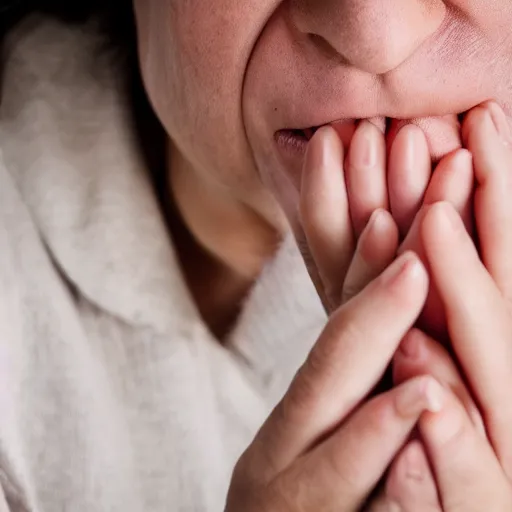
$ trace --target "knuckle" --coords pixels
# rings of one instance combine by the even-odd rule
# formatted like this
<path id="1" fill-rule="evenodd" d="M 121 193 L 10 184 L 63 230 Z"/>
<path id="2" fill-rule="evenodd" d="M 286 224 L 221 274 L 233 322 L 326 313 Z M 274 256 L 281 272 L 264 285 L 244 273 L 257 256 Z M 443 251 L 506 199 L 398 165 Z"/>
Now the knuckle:
<path id="1" fill-rule="evenodd" d="M 347 328 L 335 325 L 331 320 L 327 325 L 318 341 L 310 352 L 300 372 L 302 378 L 312 381 L 316 381 L 324 376 L 328 376 L 338 365 L 336 363 L 339 357 L 341 348 L 343 348 L 344 343 L 343 339 L 347 337 Z"/>
<path id="2" fill-rule="evenodd" d="M 302 378 L 314 379 L 317 376 L 322 375 L 330 365 L 332 359 L 336 353 L 336 340 L 326 329 L 325 334 L 313 348 L 310 352 L 302 369 Z"/>
<path id="3" fill-rule="evenodd" d="M 374 437 L 378 436 L 384 439 L 387 434 L 391 432 L 392 428 L 395 424 L 392 419 L 396 416 L 395 412 L 395 408 L 388 396 L 389 395 L 380 395 L 371 402 L 363 427 L 365 435 Z"/>
<path id="4" fill-rule="evenodd" d="M 287 392 L 277 407 L 276 413 L 281 421 L 284 420 L 285 424 L 296 424 L 311 416 L 325 401 L 335 390 L 336 394 L 340 398 L 340 387 L 344 380 L 343 369 L 347 359 L 344 355 L 354 352 L 354 348 L 364 339 L 364 332 L 357 322 L 352 320 L 340 319 L 335 315 L 328 324 L 317 343 L 310 352 L 306 360 L 295 376 Z M 332 388 L 336 386 L 336 390 Z"/>
<path id="5" fill-rule="evenodd" d="M 368 471 L 367 463 L 365 463 L 356 456 L 351 450 L 347 450 L 341 455 L 337 450 L 333 450 L 326 454 L 325 462 L 328 474 L 330 474 L 330 478 L 336 480 L 339 494 L 347 498 L 351 497 L 364 496 L 368 490 L 368 479 L 367 475 Z"/>
<path id="6" fill-rule="evenodd" d="M 268 488 L 268 500 L 274 504 L 272 511 L 295 511 L 299 512 L 337 510 L 356 510 L 346 503 L 347 498 L 341 489 L 346 486 L 338 480 L 334 489 L 329 475 L 325 474 L 325 469 L 322 464 L 320 469 L 316 465 L 308 464 L 304 460 L 291 466 L 288 470 L 277 477 Z M 266 508 L 261 510 L 270 510 Z"/>
<path id="7" fill-rule="evenodd" d="M 296 375 L 289 389 L 277 407 L 277 413 L 281 420 L 286 424 L 294 424 L 302 422 L 305 415 L 311 414 L 311 408 L 315 402 L 316 392 L 315 379 L 313 373 L 307 365 L 303 365 Z"/>
<path id="8" fill-rule="evenodd" d="M 365 327 L 360 320 L 360 316 L 352 305 L 348 305 L 342 308 L 332 317 L 325 330 L 325 342 L 320 350 L 324 352 L 326 357 L 331 357 L 342 348 L 346 347 L 347 344 L 355 344 L 366 339 Z"/>
<path id="9" fill-rule="evenodd" d="M 357 341 L 362 339 L 362 332 L 358 325 L 353 321 L 339 321 L 336 314 L 326 327 L 319 340 L 310 352 L 298 376 L 297 381 L 303 380 L 302 385 L 306 388 L 305 391 L 311 391 L 315 388 L 317 388 L 319 383 L 328 381 L 337 376 L 340 370 L 342 355 L 350 352 L 350 345 L 355 345 Z"/>

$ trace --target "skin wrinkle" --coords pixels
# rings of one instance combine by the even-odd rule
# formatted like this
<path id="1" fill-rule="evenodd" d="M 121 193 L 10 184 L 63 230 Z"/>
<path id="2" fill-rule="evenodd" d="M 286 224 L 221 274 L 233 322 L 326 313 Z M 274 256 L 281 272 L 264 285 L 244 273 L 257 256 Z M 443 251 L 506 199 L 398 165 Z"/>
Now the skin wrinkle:
<path id="1" fill-rule="evenodd" d="M 312 9 L 306 9 L 300 6 L 310 4 L 312 0 L 308 2 L 295 2 L 302 14 L 302 18 L 307 18 L 310 25 L 315 13 L 322 9 L 326 12 L 330 10 L 331 14 L 323 14 L 319 21 L 331 32 L 339 32 L 338 21 L 343 18 L 347 34 L 361 32 L 362 36 L 359 40 L 352 40 L 348 38 L 340 38 L 338 45 L 334 47 L 326 40 L 317 36 L 316 40 L 323 41 L 323 44 L 331 48 L 331 52 L 338 55 L 339 61 L 350 65 L 350 63 L 367 61 L 374 52 L 374 46 L 371 39 L 379 36 L 382 40 L 393 40 L 394 19 L 400 16 L 406 17 L 406 10 L 410 4 L 406 0 L 394 8 L 393 17 L 386 9 L 382 10 L 379 2 L 343 2 L 331 1 L 322 3 L 323 8 L 317 6 Z M 372 34 L 370 39 L 365 40 L 364 33 Z M 359 30 L 360 25 L 366 26 L 364 32 Z M 391 48 L 390 55 L 394 54 L 393 48 Z M 350 54 L 351 58 L 347 58 L 346 54 Z M 434 9 L 433 3 L 430 10 Z M 439 1 L 433 0 L 439 5 Z M 403 27 L 407 25 L 402 23 Z"/>

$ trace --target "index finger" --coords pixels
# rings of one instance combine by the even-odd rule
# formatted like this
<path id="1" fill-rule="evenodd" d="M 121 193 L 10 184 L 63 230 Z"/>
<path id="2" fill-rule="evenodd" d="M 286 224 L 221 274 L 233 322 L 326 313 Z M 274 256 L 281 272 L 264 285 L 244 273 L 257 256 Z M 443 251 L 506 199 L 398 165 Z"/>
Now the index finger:
<path id="1" fill-rule="evenodd" d="M 441 298 L 445 307 L 452 344 L 485 418 L 486 427 L 495 449 L 508 474 L 512 476 L 512 437 L 509 432 L 512 421 L 512 410 L 510 406 L 510 389 L 512 385 L 512 346 L 511 342 L 512 326 L 506 302 L 482 263 L 471 239 L 467 233 L 460 217 L 449 204 L 437 204 L 430 209 L 423 225 L 424 242 L 433 278 L 438 286 Z"/>
<path id="2" fill-rule="evenodd" d="M 464 136 L 468 149 L 473 153 L 477 188 L 475 196 L 475 216 L 481 248 L 482 260 L 504 296 L 512 303 L 512 259 L 510 255 L 512 248 L 512 203 L 510 199 L 512 191 L 512 139 L 506 140 L 511 137 L 507 119 L 497 104 L 490 102 L 488 104 L 478 107 L 470 112 L 464 124 Z M 508 130 L 508 135 L 499 136 L 495 126 L 504 126 L 500 133 Z"/>
<path id="3" fill-rule="evenodd" d="M 255 443 L 266 462 L 271 461 L 274 470 L 279 471 L 334 429 L 372 389 L 383 375 L 402 339 L 417 319 L 425 301 L 428 288 L 428 276 L 417 256 L 407 252 L 397 260 L 362 292 L 334 314 L 287 392 L 257 436 Z"/>
<path id="4" fill-rule="evenodd" d="M 462 405 L 451 392 L 447 392 L 445 396 L 446 400 L 441 410 L 433 414 L 428 412 L 420 419 L 420 429 L 438 485 L 444 510 L 448 512 L 465 512 L 487 510 L 512 510 L 512 494 L 509 483 L 488 441 L 478 433 Z"/>

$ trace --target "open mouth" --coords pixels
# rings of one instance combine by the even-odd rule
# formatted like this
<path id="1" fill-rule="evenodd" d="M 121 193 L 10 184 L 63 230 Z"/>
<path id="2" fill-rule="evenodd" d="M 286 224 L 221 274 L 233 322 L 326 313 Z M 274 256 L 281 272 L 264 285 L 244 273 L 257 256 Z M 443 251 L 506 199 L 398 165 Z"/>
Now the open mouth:
<path id="1" fill-rule="evenodd" d="M 312 127 L 295 129 L 284 129 L 280 130 L 275 133 L 275 139 L 278 146 L 288 155 L 296 158 L 304 155 L 309 142 L 322 126 L 314 126 Z M 420 127 L 441 136 L 442 143 L 450 137 L 453 139 L 455 132 L 459 133 L 466 112 L 456 114 L 451 114 L 439 117 L 428 117 L 414 122 Z M 367 119 L 385 134 L 388 141 L 393 140 L 400 129 L 411 121 L 403 119 L 396 119 L 388 117 L 374 117 L 376 118 Z M 345 143 L 351 139 L 354 131 L 361 119 L 347 119 L 329 123 L 338 133 L 341 139 Z M 453 150 L 457 145 L 458 135 L 453 143 Z M 444 154 L 444 145 L 439 152 L 440 154 Z M 432 129 L 433 123 L 436 125 L 434 130 Z M 433 156 L 438 153 L 434 151 Z"/>
<path id="2" fill-rule="evenodd" d="M 293 134 L 295 135 L 295 136 L 304 138 L 308 141 L 310 140 L 319 128 L 320 127 L 313 127 L 309 128 L 300 130 L 292 130 L 292 132 L 297 132 Z"/>
<path id="3" fill-rule="evenodd" d="M 278 145 L 284 150 L 289 153 L 304 154 L 308 144 L 315 134 L 321 127 L 329 125 L 337 131 L 342 141 L 346 143 L 351 139 L 354 131 L 361 119 L 350 119 L 342 119 L 321 125 L 297 129 L 283 129 L 276 132 L 275 139 Z M 384 117 L 375 117 L 368 120 L 384 133 L 387 133 L 392 119 Z"/>
<path id="4" fill-rule="evenodd" d="M 308 143 L 313 137 L 316 132 L 320 127 L 313 127 L 302 129 L 283 129 L 276 132 L 275 137 L 277 144 L 286 150 L 295 152 L 304 153 Z"/>
<path id="5" fill-rule="evenodd" d="M 310 141 L 316 132 L 320 127 L 311 127 L 304 129 L 290 129 L 280 130 L 279 135 L 286 136 L 290 138 L 301 140 L 308 142 Z"/>
<path id="6" fill-rule="evenodd" d="M 331 126 L 338 134 L 341 140 L 347 143 L 351 138 L 359 120 L 351 119 L 347 119 L 332 122 L 324 125 L 297 129 L 283 129 L 276 132 L 275 139 L 278 146 L 287 153 L 295 156 L 304 154 L 310 141 L 318 130 L 324 126 Z M 383 131 L 386 129 L 386 122 L 385 118 L 381 118 L 382 122 L 376 118 L 369 120 Z"/>

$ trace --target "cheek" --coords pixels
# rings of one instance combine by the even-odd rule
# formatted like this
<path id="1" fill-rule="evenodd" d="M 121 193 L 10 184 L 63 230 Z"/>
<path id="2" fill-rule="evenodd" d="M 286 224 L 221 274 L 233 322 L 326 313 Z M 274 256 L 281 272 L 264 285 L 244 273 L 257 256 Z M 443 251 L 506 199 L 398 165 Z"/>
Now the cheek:
<path id="1" fill-rule="evenodd" d="M 198 172 L 205 173 L 230 188 L 254 188 L 258 180 L 251 153 L 246 138 L 241 109 L 241 98 L 246 67 L 256 40 L 277 0 L 195 0 L 153 1 L 137 0 L 139 7 L 137 11 L 140 61 L 145 85 L 154 108 L 176 147 Z"/>

